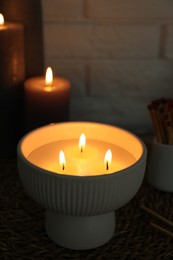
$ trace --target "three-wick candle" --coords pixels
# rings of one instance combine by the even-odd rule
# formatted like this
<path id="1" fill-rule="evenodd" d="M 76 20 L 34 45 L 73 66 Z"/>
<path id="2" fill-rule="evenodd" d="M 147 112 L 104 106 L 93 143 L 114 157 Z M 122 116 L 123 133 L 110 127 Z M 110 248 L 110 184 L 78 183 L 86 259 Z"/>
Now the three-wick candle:
<path id="1" fill-rule="evenodd" d="M 27 158 L 31 162 L 36 165 L 49 171 L 61 174 L 83 176 L 90 176 L 104 174 L 109 174 L 113 172 L 119 171 L 129 166 L 135 162 L 135 158 L 132 154 L 118 146 L 111 143 L 99 140 L 87 139 L 87 145 L 86 142 L 86 138 L 83 138 L 84 134 L 82 134 L 78 145 L 78 139 L 73 139 L 65 140 L 49 143 L 45 145 L 41 146 L 33 151 Z"/>

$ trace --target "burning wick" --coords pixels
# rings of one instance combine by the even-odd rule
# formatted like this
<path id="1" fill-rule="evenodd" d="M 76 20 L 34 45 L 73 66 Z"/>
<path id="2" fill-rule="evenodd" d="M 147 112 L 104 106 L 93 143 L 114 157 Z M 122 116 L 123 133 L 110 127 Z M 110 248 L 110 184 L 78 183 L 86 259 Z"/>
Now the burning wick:
<path id="1" fill-rule="evenodd" d="M 107 160 L 106 162 L 106 170 L 110 169 L 109 168 L 109 165 Z"/>
<path id="2" fill-rule="evenodd" d="M 111 164 L 112 158 L 112 153 L 110 149 L 108 149 L 105 155 L 105 159 L 104 160 L 106 168 L 106 170 L 109 170 Z"/>
<path id="3" fill-rule="evenodd" d="M 86 137 L 84 133 L 82 133 L 79 140 L 79 148 L 81 152 L 82 154 L 86 145 Z"/>
<path id="4" fill-rule="evenodd" d="M 63 171 L 65 168 L 66 161 L 65 158 L 64 152 L 61 150 L 59 154 L 59 161 L 62 168 Z"/>

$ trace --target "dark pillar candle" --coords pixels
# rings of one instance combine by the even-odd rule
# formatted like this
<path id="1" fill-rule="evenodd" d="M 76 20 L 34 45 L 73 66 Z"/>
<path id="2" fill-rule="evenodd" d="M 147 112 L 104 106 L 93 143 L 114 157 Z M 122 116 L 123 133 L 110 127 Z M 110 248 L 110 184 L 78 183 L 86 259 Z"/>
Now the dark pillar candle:
<path id="1" fill-rule="evenodd" d="M 18 141 L 21 137 L 22 123 L 22 102 L 23 82 L 25 77 L 24 52 L 24 47 L 23 26 L 19 24 L 9 24 L 5 23 L 4 25 L 0 25 L 0 157 L 7 157 L 12 156 L 16 154 L 16 146 Z"/>
<path id="2" fill-rule="evenodd" d="M 54 78 L 53 82 L 50 87 L 46 85 L 44 77 L 34 77 L 36 78 L 31 78 L 25 81 L 24 93 L 26 110 L 26 114 L 25 118 L 26 122 L 26 131 L 29 131 L 41 126 L 52 123 L 58 122 L 69 121 L 69 112 L 70 92 L 71 86 L 70 82 L 66 79 L 60 78 Z"/>
<path id="3" fill-rule="evenodd" d="M 43 42 L 42 19 L 41 0 L 0 0 L 0 12 L 4 15 L 7 20 L 14 22 L 18 22 L 24 24 L 25 48 L 25 52 L 26 78 L 32 77 L 34 76 L 43 75 L 44 71 L 44 59 Z"/>

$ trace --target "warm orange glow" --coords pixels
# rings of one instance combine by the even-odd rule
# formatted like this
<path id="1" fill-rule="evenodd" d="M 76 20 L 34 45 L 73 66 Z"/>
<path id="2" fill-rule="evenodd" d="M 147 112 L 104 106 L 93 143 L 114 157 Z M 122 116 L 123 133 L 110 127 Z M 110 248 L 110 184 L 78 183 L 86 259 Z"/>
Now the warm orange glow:
<path id="1" fill-rule="evenodd" d="M 4 17 L 1 13 L 0 15 L 0 25 L 3 25 L 4 23 Z"/>
<path id="2" fill-rule="evenodd" d="M 82 154 L 83 150 L 84 151 L 86 144 L 86 137 L 84 133 L 82 133 L 79 140 L 79 148 Z"/>
<path id="3" fill-rule="evenodd" d="M 44 89 L 44 91 L 48 92 L 52 92 L 52 87 L 50 86 L 46 86 Z"/>
<path id="4" fill-rule="evenodd" d="M 104 160 L 106 168 L 107 171 L 110 167 L 112 160 L 112 153 L 110 149 L 108 149 L 105 155 L 105 159 Z"/>
<path id="5" fill-rule="evenodd" d="M 45 80 L 47 88 L 48 87 L 52 85 L 53 81 L 53 73 L 51 67 L 48 67 L 46 71 L 46 75 Z"/>
<path id="6" fill-rule="evenodd" d="M 62 168 L 63 171 L 65 169 L 66 161 L 65 156 L 63 151 L 61 150 L 59 154 L 59 162 Z"/>

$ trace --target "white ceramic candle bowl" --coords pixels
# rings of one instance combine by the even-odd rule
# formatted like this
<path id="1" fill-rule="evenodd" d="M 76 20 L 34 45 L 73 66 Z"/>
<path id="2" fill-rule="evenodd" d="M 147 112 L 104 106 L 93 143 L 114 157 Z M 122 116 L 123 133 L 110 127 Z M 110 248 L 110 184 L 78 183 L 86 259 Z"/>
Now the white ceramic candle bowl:
<path id="1" fill-rule="evenodd" d="M 156 139 L 154 139 L 151 155 L 150 160 L 149 168 L 147 176 L 147 178 L 150 184 L 157 189 L 167 192 L 173 192 L 173 145 L 165 144 L 161 144 L 156 141 Z"/>
<path id="2" fill-rule="evenodd" d="M 111 239 L 114 233 L 115 227 L 115 219 L 114 210 L 121 207 L 134 197 L 142 182 L 144 175 L 147 155 L 146 148 L 141 140 L 129 132 L 120 128 L 98 123 L 80 122 L 69 122 L 50 125 L 35 130 L 27 134 L 18 144 L 18 168 L 22 184 L 29 195 L 35 200 L 43 206 L 47 208 L 46 219 L 46 230 L 48 235 L 55 243 L 68 248 L 81 250 L 94 248 L 102 245 Z M 135 158 L 135 162 L 129 167 L 117 172 L 109 174 L 101 174 L 97 176 L 71 176 L 64 174 L 55 173 L 44 169 L 30 162 L 27 158 L 31 152 L 40 146 L 59 140 L 67 140 L 70 138 L 74 138 L 78 139 L 82 132 L 85 132 L 88 139 L 100 140 L 117 145 L 131 153 Z M 57 164 L 58 162 L 58 154 L 57 156 Z"/>

